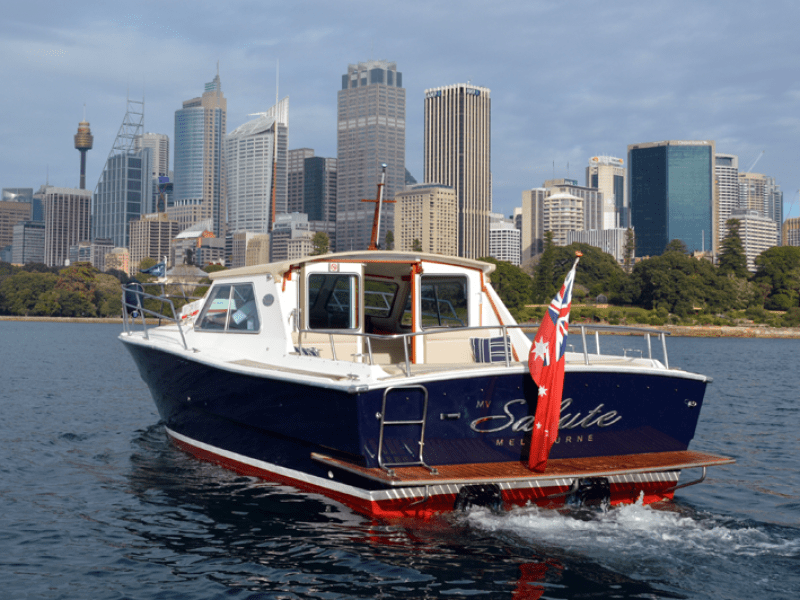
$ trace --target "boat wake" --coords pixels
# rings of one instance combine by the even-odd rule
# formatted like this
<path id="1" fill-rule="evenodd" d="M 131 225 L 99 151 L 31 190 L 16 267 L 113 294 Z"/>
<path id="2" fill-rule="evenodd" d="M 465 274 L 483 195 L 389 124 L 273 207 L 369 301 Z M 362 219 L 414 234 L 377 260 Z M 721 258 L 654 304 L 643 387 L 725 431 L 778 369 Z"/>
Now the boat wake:
<path id="1" fill-rule="evenodd" d="M 606 511 L 579 509 L 554 511 L 531 506 L 499 514 L 477 508 L 469 512 L 465 517 L 473 527 L 503 534 L 512 534 L 523 540 L 572 552 L 589 552 L 597 548 L 608 547 L 617 556 L 634 558 L 639 561 L 648 559 L 661 560 L 665 554 L 702 555 L 754 557 L 768 555 L 774 557 L 800 557 L 800 533 L 796 529 L 749 521 L 743 521 L 697 512 L 690 508 L 670 503 L 662 507 L 645 506 L 639 503 L 615 507 Z"/>

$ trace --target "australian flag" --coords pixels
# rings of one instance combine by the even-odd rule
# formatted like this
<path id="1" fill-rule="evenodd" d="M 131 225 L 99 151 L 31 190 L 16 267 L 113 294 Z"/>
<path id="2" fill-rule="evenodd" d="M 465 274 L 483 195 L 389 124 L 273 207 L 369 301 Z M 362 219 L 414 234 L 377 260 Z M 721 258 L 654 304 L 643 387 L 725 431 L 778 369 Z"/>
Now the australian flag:
<path id="1" fill-rule="evenodd" d="M 550 450 L 558 435 L 564 376 L 564 356 L 567 338 L 573 286 L 577 264 L 581 255 L 579 253 L 573 266 L 567 275 L 560 291 L 553 299 L 534 338 L 529 357 L 529 369 L 532 377 L 538 388 L 538 398 L 530 446 L 529 469 L 544 473 Z"/>
<path id="2" fill-rule="evenodd" d="M 166 263 L 163 261 L 147 269 L 140 270 L 140 272 L 146 274 L 151 275 L 157 277 L 164 277 L 166 272 Z"/>

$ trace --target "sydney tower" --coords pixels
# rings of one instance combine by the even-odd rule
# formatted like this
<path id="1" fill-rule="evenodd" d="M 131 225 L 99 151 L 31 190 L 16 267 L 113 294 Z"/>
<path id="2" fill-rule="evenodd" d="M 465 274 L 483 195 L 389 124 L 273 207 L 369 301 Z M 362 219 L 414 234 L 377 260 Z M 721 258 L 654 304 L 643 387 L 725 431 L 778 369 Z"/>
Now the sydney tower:
<path id="1" fill-rule="evenodd" d="M 74 137 L 74 142 L 75 148 L 79 150 L 81 154 L 80 175 L 80 189 L 85 189 L 86 154 L 88 150 L 92 149 L 93 145 L 93 137 L 90 130 L 90 124 L 84 120 L 79 123 L 77 134 Z"/>

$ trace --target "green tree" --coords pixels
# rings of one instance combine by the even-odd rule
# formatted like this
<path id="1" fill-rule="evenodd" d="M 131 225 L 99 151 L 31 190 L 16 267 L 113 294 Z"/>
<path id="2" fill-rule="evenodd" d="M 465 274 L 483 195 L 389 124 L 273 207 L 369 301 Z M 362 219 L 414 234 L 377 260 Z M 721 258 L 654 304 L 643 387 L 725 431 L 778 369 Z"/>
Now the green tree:
<path id="1" fill-rule="evenodd" d="M 422 250 L 422 245 L 420 241 L 420 240 L 415 238 L 412 242 L 412 251 L 419 252 L 423 251 Z"/>
<path id="2" fill-rule="evenodd" d="M 677 252 L 685 255 L 688 254 L 688 249 L 686 245 L 682 240 L 678 239 L 674 239 L 669 242 L 665 248 L 664 253 L 673 252 Z"/>
<path id="3" fill-rule="evenodd" d="M 721 244 L 721 248 L 719 260 L 719 272 L 722 274 L 745 278 L 749 277 L 749 272 L 747 268 L 747 261 L 740 235 L 740 221 L 737 219 L 727 219 L 726 224 L 728 232 Z"/>
<path id="4" fill-rule="evenodd" d="M 95 277 L 100 272 L 89 263 L 83 262 L 72 265 L 61 270 L 55 288 L 61 295 L 60 302 L 62 306 L 61 311 L 62 316 L 96 316 L 97 290 L 97 283 Z"/>
<path id="5" fill-rule="evenodd" d="M 651 309 L 662 307 L 679 316 L 686 316 L 696 307 L 719 312 L 735 307 L 737 300 L 736 282 L 719 274 L 717 269 L 708 260 L 699 260 L 677 251 L 668 251 L 662 255 L 641 261 L 633 267 L 631 289 L 636 291 L 632 303 Z"/>
<path id="6" fill-rule="evenodd" d="M 498 260 L 492 257 L 483 257 L 478 260 L 496 265 L 496 269 L 490 276 L 493 289 L 497 292 L 504 304 L 516 319 L 525 306 L 531 302 L 533 290 L 533 281 L 531 277 L 519 268 L 507 262 Z"/>
<path id="7" fill-rule="evenodd" d="M 623 262 L 624 268 L 627 273 L 630 273 L 635 256 L 635 251 L 636 243 L 634 230 L 630 227 L 626 230 L 623 248 Z"/>
<path id="8" fill-rule="evenodd" d="M 788 246 L 776 246 L 765 251 L 754 260 L 757 268 L 753 280 L 763 291 L 764 307 L 770 310 L 784 310 L 800 304 L 800 247 Z"/>
<path id="9" fill-rule="evenodd" d="M 385 250 L 394 250 L 394 236 L 392 230 L 387 230 L 385 237 Z"/>
<path id="10" fill-rule="evenodd" d="M 604 293 L 609 294 L 619 286 L 621 281 L 627 277 L 625 273 L 613 256 L 595 247 L 581 243 L 574 243 L 565 247 L 553 247 L 553 271 L 552 282 L 555 289 L 560 289 L 566 275 L 574 263 L 576 252 L 581 252 L 582 256 L 577 266 L 575 283 L 584 286 L 592 297 Z"/>
<path id="11" fill-rule="evenodd" d="M 5 278 L 0 285 L 0 298 L 3 302 L 0 306 L 0 311 L 6 314 L 25 316 L 34 314 L 34 308 L 42 294 L 54 289 L 59 277 L 52 273 L 34 273 L 20 270 L 14 274 Z"/>
<path id="12" fill-rule="evenodd" d="M 329 252 L 330 239 L 326 232 L 316 232 L 312 239 L 312 250 L 311 255 L 316 256 L 326 254 Z"/>

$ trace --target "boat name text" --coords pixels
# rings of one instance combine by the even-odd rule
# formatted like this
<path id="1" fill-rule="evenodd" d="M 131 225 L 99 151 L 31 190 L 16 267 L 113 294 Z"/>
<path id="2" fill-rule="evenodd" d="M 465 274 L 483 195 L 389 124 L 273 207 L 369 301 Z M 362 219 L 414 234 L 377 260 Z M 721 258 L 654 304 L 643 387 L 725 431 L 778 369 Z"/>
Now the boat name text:
<path id="1" fill-rule="evenodd" d="M 528 415 L 518 418 L 511 412 L 511 406 L 528 403 L 525 399 L 515 399 L 507 402 L 503 408 L 504 415 L 496 415 L 483 417 L 476 419 L 470 423 L 470 428 L 474 431 L 481 433 L 492 433 L 502 431 L 509 428 L 514 432 L 528 432 L 532 431 L 535 415 Z M 558 427 L 563 430 L 567 430 L 580 427 L 584 429 L 594 426 L 601 427 L 607 427 L 623 419 L 615 410 L 603 412 L 604 406 L 602 402 L 584 416 L 580 412 L 573 414 L 566 411 L 573 402 L 572 398 L 565 398 L 561 404 L 561 415 Z"/>

